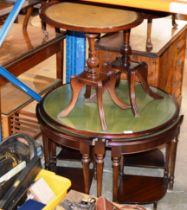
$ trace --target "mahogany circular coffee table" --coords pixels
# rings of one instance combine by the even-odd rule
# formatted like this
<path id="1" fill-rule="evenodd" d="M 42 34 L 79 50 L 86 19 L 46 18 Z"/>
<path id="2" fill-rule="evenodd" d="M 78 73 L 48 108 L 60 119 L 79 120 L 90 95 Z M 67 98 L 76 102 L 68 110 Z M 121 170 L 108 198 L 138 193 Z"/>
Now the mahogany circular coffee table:
<path id="1" fill-rule="evenodd" d="M 56 156 L 55 151 L 55 145 L 60 145 L 80 151 L 83 158 L 83 166 L 85 186 L 85 192 L 89 192 L 89 176 L 90 148 L 94 147 L 96 159 L 97 183 L 97 196 L 101 195 L 103 166 L 105 149 L 106 145 L 111 145 L 118 141 L 123 142 L 123 147 L 127 147 L 129 154 L 134 153 L 150 150 L 165 143 L 165 139 L 153 139 L 151 145 L 142 140 L 147 136 L 158 132 L 171 124 L 178 117 L 178 109 L 172 97 L 160 90 L 154 88 L 154 91 L 161 95 L 164 99 L 160 100 L 154 100 L 143 91 L 140 85 L 137 85 L 137 101 L 140 111 L 141 117 L 135 119 L 130 109 L 123 110 L 112 102 L 108 93 L 104 91 L 103 99 L 108 127 L 108 131 L 103 131 L 100 125 L 100 121 L 97 108 L 97 104 L 83 101 L 86 87 L 83 87 L 81 91 L 76 105 L 70 114 L 66 117 L 58 117 L 58 113 L 68 105 L 68 102 L 71 97 L 71 89 L 69 84 L 60 87 L 47 94 L 37 106 L 37 116 L 41 127 L 43 138 L 45 162 L 47 166 L 54 161 Z M 124 91 L 128 88 L 127 81 L 122 81 L 117 89 L 117 93 L 123 100 L 128 101 L 128 97 L 124 95 Z"/>

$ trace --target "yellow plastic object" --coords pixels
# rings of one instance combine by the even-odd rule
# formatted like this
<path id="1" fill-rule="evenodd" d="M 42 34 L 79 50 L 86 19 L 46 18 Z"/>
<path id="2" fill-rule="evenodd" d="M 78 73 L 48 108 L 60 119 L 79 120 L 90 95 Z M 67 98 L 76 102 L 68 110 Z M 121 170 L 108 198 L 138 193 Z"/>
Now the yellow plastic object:
<path id="1" fill-rule="evenodd" d="M 41 210 L 52 210 L 57 206 L 59 202 L 63 200 L 67 193 L 68 188 L 69 189 L 71 185 L 71 181 L 65 177 L 59 176 L 54 173 L 44 169 L 41 169 L 36 178 L 36 180 L 43 178 L 56 195 L 56 197 Z"/>

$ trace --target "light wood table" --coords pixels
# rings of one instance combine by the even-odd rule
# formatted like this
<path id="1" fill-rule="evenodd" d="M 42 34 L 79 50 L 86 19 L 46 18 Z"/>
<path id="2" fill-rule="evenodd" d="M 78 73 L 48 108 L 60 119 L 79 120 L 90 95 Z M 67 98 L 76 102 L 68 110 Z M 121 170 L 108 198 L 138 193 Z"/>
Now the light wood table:
<path id="1" fill-rule="evenodd" d="M 50 78 L 46 75 L 42 76 L 34 75 L 29 74 L 22 76 L 22 81 L 38 93 L 41 94 L 53 88 L 62 83 L 63 79 L 63 47 L 64 35 L 56 34 L 54 30 L 50 30 L 48 34 L 48 38 L 45 37 L 41 29 L 36 27 L 29 26 L 27 31 L 23 32 L 22 28 L 22 24 L 15 23 L 8 36 L 0 49 L 0 65 L 5 67 L 11 73 L 16 76 L 20 75 L 27 71 L 36 65 L 49 58 L 53 55 L 56 55 L 56 69 L 52 70 L 56 72 L 56 79 Z M 37 123 L 36 121 L 34 126 L 32 122 L 34 116 L 32 112 L 32 117 L 28 112 L 24 118 L 24 119 L 19 117 L 19 111 L 29 103 L 33 100 L 30 97 L 14 86 L 9 83 L 6 85 L 7 81 L 2 77 L 0 78 L 1 94 L 1 113 L 3 128 L 3 136 L 4 138 L 14 133 L 21 132 L 25 132 L 30 135 L 34 136 L 35 132 L 32 130 Z"/>
<path id="2" fill-rule="evenodd" d="M 148 0 L 115 0 L 117 1 L 109 0 L 87 0 L 85 1 L 93 2 L 109 4 L 114 5 L 132 7 L 136 8 L 153 10 L 168 12 L 173 13 L 187 14 L 187 3 L 186 1 L 176 0 L 156 0 L 152 1 Z M 86 0 L 81 0 L 84 1 Z"/>

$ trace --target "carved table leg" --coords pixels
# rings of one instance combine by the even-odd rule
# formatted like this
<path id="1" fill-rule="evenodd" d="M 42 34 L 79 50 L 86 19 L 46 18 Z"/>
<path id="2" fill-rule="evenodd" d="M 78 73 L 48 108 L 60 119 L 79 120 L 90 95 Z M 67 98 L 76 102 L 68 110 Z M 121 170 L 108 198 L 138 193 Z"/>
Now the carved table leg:
<path id="1" fill-rule="evenodd" d="M 44 151 L 45 167 L 48 169 L 55 170 L 56 166 L 56 144 L 51 141 L 47 136 L 43 135 L 43 145 Z"/>
<path id="2" fill-rule="evenodd" d="M 121 108 L 122 109 L 126 109 L 131 107 L 129 105 L 124 103 L 116 94 L 116 93 L 115 89 L 117 78 L 118 80 L 117 75 L 113 75 L 109 78 L 111 79 L 107 82 L 106 87 L 111 97 L 115 104 Z"/>
<path id="3" fill-rule="evenodd" d="M 103 86 L 101 82 L 99 82 L 97 88 L 96 92 L 97 96 L 97 103 L 99 114 L 101 125 L 103 130 L 107 130 L 107 126 L 106 124 L 104 111 L 103 104 Z"/>
<path id="4" fill-rule="evenodd" d="M 86 90 L 84 95 L 86 99 L 89 99 L 91 96 L 91 86 L 90 85 L 86 85 Z"/>
<path id="5" fill-rule="evenodd" d="M 147 23 L 147 32 L 146 45 L 146 49 L 149 51 L 151 51 L 153 47 L 151 39 L 152 24 L 152 19 L 150 18 L 148 18 Z"/>
<path id="6" fill-rule="evenodd" d="M 99 140 L 95 142 L 95 147 L 96 163 L 96 168 L 97 184 L 97 195 L 98 197 L 101 196 L 102 192 L 102 182 L 103 170 L 104 162 L 105 146 L 105 142 L 102 141 L 102 139 L 99 139 Z"/>
<path id="7" fill-rule="evenodd" d="M 30 6 L 29 8 L 28 6 L 25 17 L 23 21 L 23 30 L 24 32 L 27 31 L 27 27 L 29 22 L 29 20 L 32 14 L 33 8 L 33 6 Z"/>
<path id="8" fill-rule="evenodd" d="M 47 136 L 46 136 L 42 133 L 43 148 L 44 152 L 45 167 L 46 168 L 48 169 L 49 167 L 49 140 Z"/>
<path id="9" fill-rule="evenodd" d="M 170 156 L 169 172 L 169 176 L 170 180 L 169 179 L 169 184 L 168 188 L 171 190 L 173 189 L 174 181 L 174 174 L 175 168 L 176 156 L 177 148 L 178 140 L 178 136 L 174 139 L 173 139 L 171 143 Z"/>
<path id="10" fill-rule="evenodd" d="M 143 88 L 145 92 L 149 94 L 152 98 L 157 99 L 162 99 L 163 97 L 159 95 L 152 91 L 148 83 L 148 67 L 146 63 L 142 63 L 142 65 L 138 68 L 136 72 L 137 72 L 137 75 Z"/>
<path id="11" fill-rule="evenodd" d="M 136 102 L 135 87 L 136 80 L 135 71 L 128 70 L 130 71 L 127 72 L 128 76 L 127 74 L 129 86 L 129 97 L 132 111 L 135 117 L 136 116 L 137 118 L 138 114 L 138 111 Z"/>
<path id="12" fill-rule="evenodd" d="M 64 117 L 68 115 L 72 110 L 74 107 L 76 103 L 81 90 L 83 86 L 83 83 L 79 81 L 79 78 L 78 77 L 75 77 L 71 78 L 71 83 L 72 93 L 72 97 L 70 102 L 67 108 L 58 114 L 58 117 Z"/>
<path id="13" fill-rule="evenodd" d="M 55 172 L 56 170 L 56 160 L 57 162 L 56 155 L 56 145 L 53 141 L 49 140 L 49 166 L 50 170 L 51 170 Z"/>
<path id="14" fill-rule="evenodd" d="M 120 164 L 120 157 L 112 157 L 113 161 L 113 201 L 117 201 L 118 185 L 119 174 Z"/>
<path id="15" fill-rule="evenodd" d="M 82 155 L 83 172 L 84 182 L 84 192 L 88 194 L 89 194 L 89 190 L 90 178 L 90 172 L 89 168 L 90 160 L 90 145 L 87 143 L 83 141 L 81 141 L 80 144 L 80 151 Z"/>
<path id="16" fill-rule="evenodd" d="M 170 165 L 169 167 L 170 162 L 170 158 L 171 148 L 171 142 L 170 142 L 166 145 L 165 160 L 165 164 L 164 173 L 164 177 L 167 178 L 169 177 L 169 169 Z"/>

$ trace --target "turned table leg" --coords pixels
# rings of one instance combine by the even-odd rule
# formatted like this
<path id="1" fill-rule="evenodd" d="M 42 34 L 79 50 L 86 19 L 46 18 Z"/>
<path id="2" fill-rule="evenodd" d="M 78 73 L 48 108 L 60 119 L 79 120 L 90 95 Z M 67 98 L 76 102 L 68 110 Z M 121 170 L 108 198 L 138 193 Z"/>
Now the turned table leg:
<path id="1" fill-rule="evenodd" d="M 104 139 L 100 139 L 95 142 L 95 147 L 96 163 L 96 170 L 97 186 L 97 195 L 98 197 L 102 195 L 102 180 L 103 172 L 104 162 L 105 146 L 105 141 L 102 140 Z"/>
<path id="2" fill-rule="evenodd" d="M 177 149 L 178 139 L 178 135 L 176 138 L 172 140 L 170 148 L 170 155 L 169 170 L 169 184 L 168 188 L 171 190 L 173 189 L 174 181 L 174 173 L 175 169 L 176 157 Z"/>
<path id="3" fill-rule="evenodd" d="M 111 158 L 113 159 L 113 201 L 117 201 L 118 185 L 119 174 L 120 164 L 120 157 L 115 157 Z"/>
<path id="4" fill-rule="evenodd" d="M 87 142 L 83 141 L 81 141 L 80 144 L 80 152 L 82 155 L 82 161 L 83 169 L 84 185 L 84 192 L 88 194 L 89 194 L 90 177 L 90 171 L 89 167 L 90 163 L 90 146 Z"/>
<path id="5" fill-rule="evenodd" d="M 111 150 L 112 159 L 113 163 L 112 161 L 113 173 L 113 201 L 117 201 L 118 188 L 119 184 L 119 176 L 121 172 L 121 160 L 123 160 L 123 156 L 121 156 L 120 148 L 118 147 L 112 147 Z"/>
<path id="6" fill-rule="evenodd" d="M 51 169 L 51 170 L 55 171 L 56 165 L 56 144 L 49 139 L 48 137 L 43 134 L 42 136 L 43 138 L 43 146 L 44 152 L 45 166 L 47 169 Z"/>

